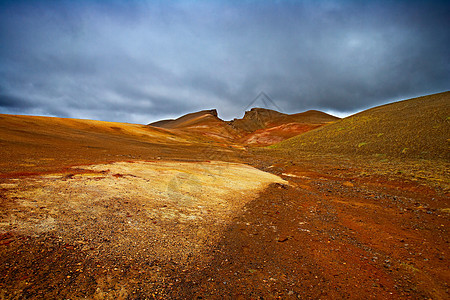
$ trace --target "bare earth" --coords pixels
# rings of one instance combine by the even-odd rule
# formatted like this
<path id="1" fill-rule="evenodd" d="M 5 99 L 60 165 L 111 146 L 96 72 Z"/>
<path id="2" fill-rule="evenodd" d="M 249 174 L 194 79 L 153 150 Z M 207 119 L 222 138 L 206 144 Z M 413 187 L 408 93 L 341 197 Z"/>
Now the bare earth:
<path id="1" fill-rule="evenodd" d="M 81 246 L 85 251 L 90 252 L 93 247 L 112 259 L 125 254 L 129 257 L 145 255 L 157 260 L 170 260 L 186 264 L 192 256 L 198 257 L 206 247 L 218 241 L 218 234 L 240 210 L 270 183 L 288 183 L 280 178 L 245 165 L 222 162 L 189 163 L 160 161 L 156 162 L 119 162 L 112 164 L 86 166 L 82 168 L 91 172 L 79 174 L 52 174 L 1 184 L 9 191 L 3 195 L 7 200 L 3 208 L 2 231 L 18 231 L 34 237 L 51 233 L 67 243 Z"/>

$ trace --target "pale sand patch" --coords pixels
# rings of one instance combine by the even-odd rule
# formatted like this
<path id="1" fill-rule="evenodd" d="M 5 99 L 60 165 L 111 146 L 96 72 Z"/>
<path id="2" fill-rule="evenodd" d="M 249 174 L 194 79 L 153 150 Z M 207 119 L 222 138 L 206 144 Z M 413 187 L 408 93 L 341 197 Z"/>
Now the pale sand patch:
<path id="1" fill-rule="evenodd" d="M 216 242 L 224 228 L 235 215 L 262 190 L 271 183 L 288 183 L 279 177 L 242 164 L 221 162 L 183 162 L 159 161 L 157 162 L 122 162 L 81 167 L 93 173 L 73 175 L 53 174 L 23 180 L 19 187 L 12 187 L 6 194 L 10 205 L 4 209 L 0 226 L 1 231 L 11 230 L 33 234 L 51 233 L 61 238 L 64 242 L 78 244 L 86 251 L 96 255 L 101 253 L 108 257 L 127 256 L 146 256 L 155 259 L 169 259 L 184 263 L 199 255 L 205 247 Z"/>

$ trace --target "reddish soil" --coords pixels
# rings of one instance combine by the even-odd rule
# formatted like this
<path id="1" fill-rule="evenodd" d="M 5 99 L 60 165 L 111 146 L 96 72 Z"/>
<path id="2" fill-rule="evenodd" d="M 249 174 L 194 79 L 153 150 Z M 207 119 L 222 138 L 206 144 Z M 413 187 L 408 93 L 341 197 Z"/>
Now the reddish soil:
<path id="1" fill-rule="evenodd" d="M 450 224 L 448 214 L 449 199 L 444 190 L 422 182 L 416 182 L 400 177 L 393 179 L 388 176 L 367 176 L 361 165 L 343 166 L 325 160 L 314 165 L 306 160 L 288 161 L 280 157 L 276 158 L 247 155 L 240 158 L 261 169 L 282 176 L 289 184 L 272 184 L 256 198 L 247 204 L 219 234 L 221 239 L 209 246 L 201 256 L 194 257 L 186 263 L 154 258 L 137 249 L 118 249 L 116 255 L 110 256 L 103 250 L 117 235 L 107 223 L 98 228 L 100 239 L 87 249 L 83 243 L 68 243 L 51 233 L 29 236 L 14 232 L 4 232 L 1 236 L 1 294 L 4 299 L 92 298 L 101 299 L 184 299 L 188 298 L 229 299 L 319 298 L 324 299 L 348 298 L 359 299 L 364 298 L 447 299 L 449 295 L 448 244 L 448 228 Z M 113 210 L 127 210 L 127 204 L 117 201 Z"/>
<path id="2" fill-rule="evenodd" d="M 267 146 L 283 141 L 287 139 L 309 131 L 319 127 L 323 126 L 323 124 L 310 124 L 292 123 L 288 123 L 282 125 L 271 127 L 267 129 L 260 129 L 253 132 L 247 135 L 240 139 L 240 143 L 247 145 Z"/>

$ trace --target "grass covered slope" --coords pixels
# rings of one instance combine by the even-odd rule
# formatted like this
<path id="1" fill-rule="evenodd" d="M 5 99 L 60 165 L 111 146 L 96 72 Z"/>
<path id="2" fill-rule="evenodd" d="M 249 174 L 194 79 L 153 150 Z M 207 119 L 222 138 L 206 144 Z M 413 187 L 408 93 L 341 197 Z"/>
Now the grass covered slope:
<path id="1" fill-rule="evenodd" d="M 292 138 L 273 146 L 280 149 L 317 152 L 322 153 L 332 153 L 348 155 L 371 155 L 382 158 L 386 156 L 396 157 L 432 159 L 450 159 L 449 145 L 450 141 L 450 91 L 432 95 L 397 102 L 372 108 L 317 129 Z"/>

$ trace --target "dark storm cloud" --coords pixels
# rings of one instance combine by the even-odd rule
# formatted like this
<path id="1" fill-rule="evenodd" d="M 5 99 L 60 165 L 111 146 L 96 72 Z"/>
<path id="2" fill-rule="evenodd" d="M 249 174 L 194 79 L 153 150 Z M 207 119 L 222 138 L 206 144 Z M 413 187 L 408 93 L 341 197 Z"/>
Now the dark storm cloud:
<path id="1" fill-rule="evenodd" d="M 449 3 L 444 1 L 304 1 L 43 1 L 0 1 L 0 112 L 50 115 L 145 123 L 202 109 L 218 108 L 221 116 L 227 119 L 241 116 L 245 107 L 261 91 L 268 93 L 285 112 L 297 112 L 309 109 L 318 109 L 337 112 L 349 112 L 400 99 L 448 90 L 450 79 L 449 47 L 450 43 Z"/>
<path id="2" fill-rule="evenodd" d="M 0 107 L 9 108 L 17 108 L 21 109 L 26 108 L 32 106 L 32 103 L 27 101 L 23 99 L 18 98 L 13 96 L 3 95 L 0 94 Z"/>

